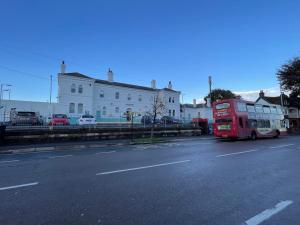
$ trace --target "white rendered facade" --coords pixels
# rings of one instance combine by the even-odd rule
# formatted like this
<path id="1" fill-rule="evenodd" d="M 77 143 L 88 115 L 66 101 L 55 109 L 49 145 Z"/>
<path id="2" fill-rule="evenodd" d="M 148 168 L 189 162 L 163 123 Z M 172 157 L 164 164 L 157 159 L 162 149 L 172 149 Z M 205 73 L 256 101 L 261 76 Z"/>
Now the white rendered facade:
<path id="1" fill-rule="evenodd" d="M 114 82 L 112 71 L 109 71 L 108 76 L 108 80 L 102 80 L 96 79 L 77 73 L 62 73 L 58 74 L 58 84 L 59 88 L 58 99 L 58 103 L 63 110 L 65 112 L 71 117 L 78 117 L 84 113 L 88 113 L 94 115 L 98 122 L 120 122 L 125 120 L 124 113 L 127 111 L 137 112 L 136 122 L 140 120 L 140 117 L 151 111 L 154 99 L 157 95 L 164 102 L 165 106 L 165 110 L 164 115 L 170 115 L 176 118 L 180 118 L 180 104 L 179 102 L 180 92 L 172 90 L 170 82 L 168 88 L 158 89 L 156 87 L 155 81 L 152 81 L 151 87 L 147 87 Z"/>

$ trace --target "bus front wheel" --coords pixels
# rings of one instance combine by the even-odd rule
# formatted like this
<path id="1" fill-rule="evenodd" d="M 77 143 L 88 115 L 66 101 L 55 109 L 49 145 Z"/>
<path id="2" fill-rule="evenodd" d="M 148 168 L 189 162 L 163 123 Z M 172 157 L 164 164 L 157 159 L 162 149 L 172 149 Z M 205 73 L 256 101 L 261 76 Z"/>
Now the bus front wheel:
<path id="1" fill-rule="evenodd" d="M 256 140 L 257 138 L 257 136 L 255 132 L 252 132 L 251 135 L 251 140 Z"/>

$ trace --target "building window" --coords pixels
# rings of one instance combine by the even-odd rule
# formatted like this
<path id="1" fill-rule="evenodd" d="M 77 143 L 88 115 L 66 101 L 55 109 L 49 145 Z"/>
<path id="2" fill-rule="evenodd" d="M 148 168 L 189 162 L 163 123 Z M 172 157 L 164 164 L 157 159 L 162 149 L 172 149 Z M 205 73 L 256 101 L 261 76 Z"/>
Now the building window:
<path id="1" fill-rule="evenodd" d="M 69 113 L 75 113 L 75 103 L 70 103 L 69 106 Z"/>
<path id="2" fill-rule="evenodd" d="M 173 117 L 175 117 L 175 110 L 173 110 Z"/>
<path id="3" fill-rule="evenodd" d="M 104 96 L 104 91 L 102 89 L 100 92 L 100 97 L 103 98 Z"/>
<path id="4" fill-rule="evenodd" d="M 115 113 L 119 113 L 119 107 L 115 107 Z"/>
<path id="5" fill-rule="evenodd" d="M 131 94 L 128 94 L 127 99 L 130 100 L 131 100 Z"/>
<path id="6" fill-rule="evenodd" d="M 169 97 L 169 103 L 171 103 L 171 97 Z"/>
<path id="7" fill-rule="evenodd" d="M 171 116 L 171 110 L 169 110 L 169 116 Z"/>
<path id="8" fill-rule="evenodd" d="M 201 118 L 200 112 L 198 112 L 198 118 Z"/>
<path id="9" fill-rule="evenodd" d="M 82 114 L 83 112 L 83 105 L 84 104 L 80 103 L 78 105 L 78 111 L 77 109 L 78 113 L 78 114 Z"/>
<path id="10" fill-rule="evenodd" d="M 78 87 L 78 93 L 83 93 L 83 87 L 84 86 L 80 85 Z"/>
<path id="11" fill-rule="evenodd" d="M 75 93 L 76 91 L 76 86 L 77 85 L 73 84 L 71 86 L 71 93 Z"/>
<path id="12" fill-rule="evenodd" d="M 175 101 L 173 96 L 172 101 L 173 104 Z"/>
<path id="13" fill-rule="evenodd" d="M 141 103 L 142 99 L 142 97 L 143 96 L 139 95 L 138 99 Z"/>
<path id="14" fill-rule="evenodd" d="M 119 99 L 119 92 L 116 92 L 115 95 L 115 99 Z"/>
<path id="15" fill-rule="evenodd" d="M 106 107 L 104 105 L 102 108 L 102 115 L 106 115 Z"/>

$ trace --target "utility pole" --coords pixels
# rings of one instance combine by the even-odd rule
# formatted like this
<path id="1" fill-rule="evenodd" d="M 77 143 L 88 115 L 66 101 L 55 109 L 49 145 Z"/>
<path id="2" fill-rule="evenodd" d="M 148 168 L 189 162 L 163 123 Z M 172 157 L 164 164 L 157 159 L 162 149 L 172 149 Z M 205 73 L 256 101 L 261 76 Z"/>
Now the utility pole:
<path id="1" fill-rule="evenodd" d="M 50 75 L 50 105 L 52 101 L 52 75 Z"/>
<path id="2" fill-rule="evenodd" d="M 209 87 L 209 96 L 211 99 L 211 92 L 212 80 L 212 76 L 210 76 L 208 77 Z"/>

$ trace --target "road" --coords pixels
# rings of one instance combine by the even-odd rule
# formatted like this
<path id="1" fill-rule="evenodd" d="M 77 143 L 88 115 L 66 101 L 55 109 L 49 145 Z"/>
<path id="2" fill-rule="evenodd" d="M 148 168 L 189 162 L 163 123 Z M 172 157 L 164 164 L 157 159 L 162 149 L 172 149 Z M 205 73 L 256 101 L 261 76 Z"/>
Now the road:
<path id="1" fill-rule="evenodd" d="M 139 225 L 147 224 L 152 225 L 169 224 L 174 225 L 191 224 L 212 225 L 271 224 L 298 225 L 300 218 L 300 136 L 292 136 L 276 139 L 268 139 L 253 141 L 224 142 L 211 139 L 188 138 L 175 140 L 171 142 L 151 145 L 140 145 L 93 149 L 80 149 L 63 151 L 0 156 L 0 225 L 22 224 L 27 225 L 69 224 Z"/>

